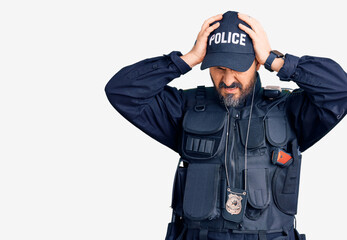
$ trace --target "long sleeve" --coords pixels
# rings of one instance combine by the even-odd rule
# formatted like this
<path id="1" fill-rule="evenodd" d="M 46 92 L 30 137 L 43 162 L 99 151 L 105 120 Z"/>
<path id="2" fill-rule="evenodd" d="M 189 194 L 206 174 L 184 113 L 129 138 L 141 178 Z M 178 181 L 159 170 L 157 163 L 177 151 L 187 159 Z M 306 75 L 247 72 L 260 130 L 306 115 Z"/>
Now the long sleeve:
<path id="1" fill-rule="evenodd" d="M 347 74 L 337 63 L 330 59 L 308 56 L 304 56 L 300 58 L 286 53 L 285 63 L 277 75 L 282 81 L 294 81 L 300 88 L 294 91 L 288 99 L 287 104 L 289 119 L 296 133 L 301 151 L 304 151 L 310 147 L 329 132 L 346 114 L 347 106 Z"/>
<path id="2" fill-rule="evenodd" d="M 114 108 L 125 118 L 148 135 L 175 151 L 178 152 L 177 139 L 180 127 L 180 123 L 183 113 L 184 101 L 182 92 L 183 90 L 168 86 L 169 82 L 187 72 L 191 69 L 180 57 L 182 53 L 174 51 L 168 55 L 147 59 L 123 68 L 110 79 L 105 88 L 108 99 Z"/>

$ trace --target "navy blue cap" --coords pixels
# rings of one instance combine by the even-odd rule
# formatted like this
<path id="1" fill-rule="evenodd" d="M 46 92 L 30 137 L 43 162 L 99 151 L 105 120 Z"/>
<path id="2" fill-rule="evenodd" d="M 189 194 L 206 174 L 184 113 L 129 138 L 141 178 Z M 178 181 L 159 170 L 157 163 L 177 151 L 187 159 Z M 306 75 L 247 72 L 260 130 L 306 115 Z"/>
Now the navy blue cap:
<path id="1" fill-rule="evenodd" d="M 237 24 L 241 23 L 251 28 L 248 24 L 238 18 L 238 12 L 230 11 L 224 13 L 222 20 L 216 22 L 220 22 L 220 26 L 209 35 L 207 45 L 207 50 L 206 55 L 201 65 L 201 70 L 211 67 L 218 66 L 226 67 L 232 69 L 236 71 L 243 72 L 248 70 L 252 64 L 255 58 L 255 55 L 253 46 L 252 41 L 248 34 L 239 28 Z"/>

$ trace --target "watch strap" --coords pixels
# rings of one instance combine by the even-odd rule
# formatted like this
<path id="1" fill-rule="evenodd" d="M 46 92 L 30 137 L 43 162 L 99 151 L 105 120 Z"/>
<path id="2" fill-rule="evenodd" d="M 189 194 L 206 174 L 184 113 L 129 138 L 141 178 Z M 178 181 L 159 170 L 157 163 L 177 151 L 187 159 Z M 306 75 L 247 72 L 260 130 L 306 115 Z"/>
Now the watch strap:
<path id="1" fill-rule="evenodd" d="M 270 54 L 267 59 L 265 63 L 264 64 L 265 68 L 271 72 L 273 72 L 273 69 L 272 71 L 271 66 L 275 58 L 277 58 L 277 55 L 272 51 L 271 50 Z"/>

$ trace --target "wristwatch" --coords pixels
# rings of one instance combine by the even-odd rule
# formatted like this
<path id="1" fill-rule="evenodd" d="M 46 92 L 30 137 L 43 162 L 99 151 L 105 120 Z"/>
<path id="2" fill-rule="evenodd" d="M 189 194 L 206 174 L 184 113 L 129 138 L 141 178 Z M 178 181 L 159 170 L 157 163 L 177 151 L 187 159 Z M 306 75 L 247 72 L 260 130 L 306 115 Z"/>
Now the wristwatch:
<path id="1" fill-rule="evenodd" d="M 273 72 L 273 69 L 272 71 L 271 66 L 275 58 L 283 58 L 284 60 L 284 54 L 283 54 L 280 52 L 276 50 L 272 50 L 271 52 L 270 50 L 270 54 L 269 56 L 264 64 L 265 68 L 271 72 Z"/>

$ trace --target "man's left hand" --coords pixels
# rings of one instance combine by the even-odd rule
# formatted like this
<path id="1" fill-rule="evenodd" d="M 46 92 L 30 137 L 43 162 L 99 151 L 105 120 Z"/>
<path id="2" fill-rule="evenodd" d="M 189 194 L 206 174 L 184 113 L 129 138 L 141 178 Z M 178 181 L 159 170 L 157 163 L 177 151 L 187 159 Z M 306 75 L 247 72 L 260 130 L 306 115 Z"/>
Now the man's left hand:
<path id="1" fill-rule="evenodd" d="M 255 53 L 257 61 L 263 66 L 266 61 L 266 60 L 270 54 L 271 49 L 269 41 L 265 32 L 263 28 L 259 22 L 255 19 L 245 14 L 239 13 L 238 15 L 239 19 L 240 19 L 247 23 L 251 28 L 249 28 L 243 24 L 239 23 L 239 28 L 244 31 L 249 35 L 252 40 Z"/>

